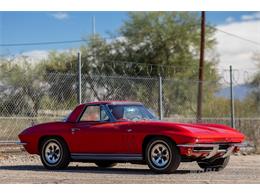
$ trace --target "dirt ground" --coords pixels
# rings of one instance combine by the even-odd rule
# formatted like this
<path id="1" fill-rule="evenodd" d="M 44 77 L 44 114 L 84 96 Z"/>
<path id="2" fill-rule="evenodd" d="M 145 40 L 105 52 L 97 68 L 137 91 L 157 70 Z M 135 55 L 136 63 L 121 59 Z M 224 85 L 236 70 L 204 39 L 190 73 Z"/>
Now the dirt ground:
<path id="1" fill-rule="evenodd" d="M 89 163 L 71 163 L 67 170 L 51 171 L 44 169 L 38 156 L 34 155 L 29 155 L 25 152 L 8 153 L 0 153 L 0 183 L 112 183 L 116 184 L 121 183 L 134 183 L 138 184 L 145 183 L 260 183 L 260 155 L 242 155 L 232 156 L 229 165 L 223 170 L 219 172 L 203 172 L 195 162 L 191 163 L 182 163 L 176 172 L 172 174 L 168 174 L 160 175 L 152 173 L 146 165 L 133 165 L 128 163 L 120 164 L 112 168 L 105 169 L 96 167 L 95 164 Z"/>

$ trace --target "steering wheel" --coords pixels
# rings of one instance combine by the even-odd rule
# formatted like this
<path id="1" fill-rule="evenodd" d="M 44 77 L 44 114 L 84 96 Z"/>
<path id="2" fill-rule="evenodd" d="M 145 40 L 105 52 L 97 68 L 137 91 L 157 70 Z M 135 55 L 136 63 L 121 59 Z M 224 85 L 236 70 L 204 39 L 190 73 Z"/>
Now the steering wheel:
<path id="1" fill-rule="evenodd" d="M 130 120 L 137 121 L 142 119 L 142 117 L 138 116 L 134 116 L 131 118 L 129 118 Z"/>

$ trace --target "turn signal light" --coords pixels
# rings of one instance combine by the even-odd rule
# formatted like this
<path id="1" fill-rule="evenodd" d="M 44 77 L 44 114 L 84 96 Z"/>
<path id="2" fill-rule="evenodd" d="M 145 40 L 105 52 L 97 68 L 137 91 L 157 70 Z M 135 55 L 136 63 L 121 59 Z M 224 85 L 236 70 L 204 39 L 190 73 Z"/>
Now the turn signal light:
<path id="1" fill-rule="evenodd" d="M 236 146 L 233 151 L 235 153 L 239 152 L 240 150 L 240 148 Z"/>
<path id="2" fill-rule="evenodd" d="M 190 156 L 192 155 L 192 148 L 188 148 L 187 151 L 187 155 Z"/>

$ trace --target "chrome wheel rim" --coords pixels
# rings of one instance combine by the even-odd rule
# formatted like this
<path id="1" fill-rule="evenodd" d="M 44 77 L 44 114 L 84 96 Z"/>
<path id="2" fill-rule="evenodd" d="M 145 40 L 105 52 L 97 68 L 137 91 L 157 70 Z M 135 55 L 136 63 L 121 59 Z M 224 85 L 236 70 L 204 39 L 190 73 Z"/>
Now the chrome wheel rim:
<path id="1" fill-rule="evenodd" d="M 51 142 L 47 144 L 45 148 L 45 158 L 48 163 L 53 164 L 57 163 L 60 159 L 61 155 L 61 151 L 60 147 L 57 143 L 53 142 Z"/>
<path id="2" fill-rule="evenodd" d="M 151 159 L 153 163 L 155 166 L 160 168 L 166 166 L 168 163 L 170 159 L 169 153 L 169 149 L 163 144 L 159 143 L 155 145 L 154 145 L 151 150 Z"/>

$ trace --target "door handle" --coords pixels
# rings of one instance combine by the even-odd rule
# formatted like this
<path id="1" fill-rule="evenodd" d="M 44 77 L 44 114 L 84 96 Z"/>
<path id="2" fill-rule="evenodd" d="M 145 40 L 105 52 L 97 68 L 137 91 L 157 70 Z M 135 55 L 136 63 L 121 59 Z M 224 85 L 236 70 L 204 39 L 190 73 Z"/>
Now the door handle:
<path id="1" fill-rule="evenodd" d="M 128 129 L 127 132 L 132 132 L 132 129 Z"/>
<path id="2" fill-rule="evenodd" d="M 74 135 L 75 132 L 81 130 L 78 128 L 71 128 L 71 131 Z"/>

